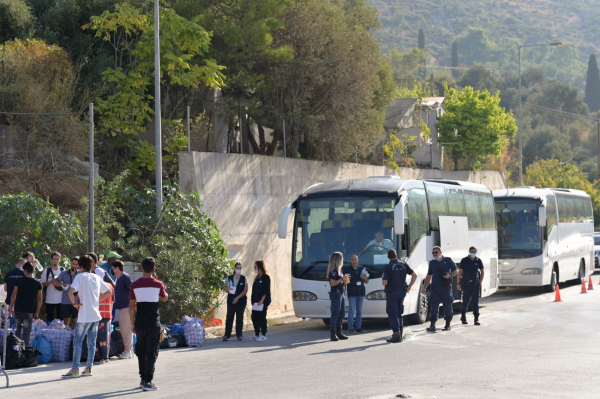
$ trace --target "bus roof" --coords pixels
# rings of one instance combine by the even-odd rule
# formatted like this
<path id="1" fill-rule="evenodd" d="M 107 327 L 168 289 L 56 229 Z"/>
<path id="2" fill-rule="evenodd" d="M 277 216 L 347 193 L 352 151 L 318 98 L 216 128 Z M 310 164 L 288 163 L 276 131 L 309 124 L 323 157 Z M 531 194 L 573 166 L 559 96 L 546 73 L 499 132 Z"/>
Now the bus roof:
<path id="1" fill-rule="evenodd" d="M 581 190 L 556 188 L 536 188 L 531 186 L 529 187 L 518 187 L 509 189 L 495 190 L 493 192 L 494 199 L 539 199 L 548 195 L 552 195 L 556 193 L 578 196 L 590 197 L 587 193 Z"/>
<path id="2" fill-rule="evenodd" d="M 488 190 L 486 186 L 479 184 L 454 180 L 434 179 L 415 180 L 411 179 L 404 179 L 394 176 L 373 176 L 369 178 L 341 180 L 317 184 L 309 187 L 300 195 L 298 199 L 320 198 L 353 195 L 388 195 L 393 194 L 398 195 L 401 190 L 412 188 L 424 188 L 424 183 L 432 183 L 455 186 L 459 186 L 482 190 Z"/>

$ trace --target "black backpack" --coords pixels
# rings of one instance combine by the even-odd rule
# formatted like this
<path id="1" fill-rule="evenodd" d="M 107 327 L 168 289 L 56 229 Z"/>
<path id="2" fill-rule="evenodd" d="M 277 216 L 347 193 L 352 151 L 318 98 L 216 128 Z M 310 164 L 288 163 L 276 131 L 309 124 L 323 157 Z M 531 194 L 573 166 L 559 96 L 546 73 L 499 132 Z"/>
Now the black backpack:
<path id="1" fill-rule="evenodd" d="M 25 350 L 24 341 L 17 337 L 14 332 L 12 332 L 8 335 L 6 343 L 6 363 L 4 366 L 5 369 L 16 369 L 21 367 L 23 362 L 23 354 Z"/>
<path id="2" fill-rule="evenodd" d="M 114 356 L 117 356 L 121 354 L 125 351 L 125 346 L 120 329 L 119 327 L 115 327 L 111 335 L 110 343 L 111 347 L 111 353 L 114 352 Z"/>

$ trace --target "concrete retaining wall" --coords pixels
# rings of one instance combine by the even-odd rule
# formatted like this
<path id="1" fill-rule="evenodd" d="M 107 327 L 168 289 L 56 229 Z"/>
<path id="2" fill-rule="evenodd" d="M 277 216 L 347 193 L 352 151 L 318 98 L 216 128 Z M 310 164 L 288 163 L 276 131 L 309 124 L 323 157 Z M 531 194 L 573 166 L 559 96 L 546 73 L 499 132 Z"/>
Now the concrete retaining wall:
<path id="1" fill-rule="evenodd" d="M 244 266 L 244 274 L 251 277 L 254 260 L 265 259 L 272 278 L 272 303 L 268 312 L 292 310 L 291 289 L 291 224 L 287 240 L 277 238 L 277 224 L 279 213 L 284 206 L 291 202 L 307 187 L 316 183 L 342 179 L 363 178 L 376 175 L 397 174 L 385 167 L 347 163 L 334 163 L 266 156 L 216 153 L 180 152 L 179 157 L 181 189 L 185 192 L 198 191 L 203 202 L 203 209 L 215 220 L 232 259 L 241 260 Z M 451 172 L 424 169 L 418 170 L 405 168 L 400 171 L 400 177 L 408 179 L 439 178 L 470 181 L 483 184 L 492 189 L 506 188 L 505 176 L 499 172 Z"/>

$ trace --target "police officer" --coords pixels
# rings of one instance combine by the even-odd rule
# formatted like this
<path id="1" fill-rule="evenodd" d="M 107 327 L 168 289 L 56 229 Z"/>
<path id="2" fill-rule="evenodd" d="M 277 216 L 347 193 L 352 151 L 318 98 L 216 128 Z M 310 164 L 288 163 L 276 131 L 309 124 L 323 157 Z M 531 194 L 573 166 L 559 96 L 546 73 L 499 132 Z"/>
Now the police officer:
<path id="1" fill-rule="evenodd" d="M 477 257 L 477 248 L 472 245 L 469 249 L 469 256 L 462 259 L 459 265 L 457 290 L 462 290 L 462 297 L 461 320 L 462 324 L 467 324 L 466 315 L 470 301 L 473 302 L 474 325 L 480 325 L 479 319 L 479 300 L 481 289 L 480 283 L 483 279 L 484 273 L 484 267 L 481 259 Z"/>
<path id="2" fill-rule="evenodd" d="M 393 333 L 392 337 L 386 341 L 390 343 L 402 342 L 403 330 L 403 321 L 402 316 L 404 309 L 403 302 L 408 291 L 410 291 L 416 280 L 417 276 L 415 272 L 404 262 L 398 260 L 396 250 L 390 249 L 388 253 L 389 264 L 385 267 L 382 278 L 382 284 L 384 285 L 386 294 L 386 310 Z M 411 281 L 407 288 L 406 281 L 406 275 L 411 275 Z"/>
<path id="3" fill-rule="evenodd" d="M 431 284 L 430 302 L 431 306 L 431 324 L 427 331 L 433 332 L 437 331 L 435 326 L 439 313 L 439 308 L 440 302 L 443 304 L 445 316 L 446 324 L 443 330 L 447 331 L 451 329 L 450 325 L 453 315 L 453 303 L 454 299 L 452 293 L 452 277 L 457 275 L 458 271 L 454 262 L 449 258 L 443 257 L 441 248 L 438 246 L 434 246 L 432 252 L 434 260 L 430 261 L 428 272 L 421 294 L 425 296 L 427 287 Z"/>

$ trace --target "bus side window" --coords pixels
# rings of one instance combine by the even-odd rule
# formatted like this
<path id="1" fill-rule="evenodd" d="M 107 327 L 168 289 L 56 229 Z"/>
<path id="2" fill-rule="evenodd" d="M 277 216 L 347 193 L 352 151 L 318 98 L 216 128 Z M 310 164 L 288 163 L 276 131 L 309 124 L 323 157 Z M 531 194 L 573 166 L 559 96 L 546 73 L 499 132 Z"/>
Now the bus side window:
<path id="1" fill-rule="evenodd" d="M 482 215 L 478 193 L 464 190 L 464 194 L 466 209 L 468 220 L 468 227 L 471 229 L 479 229 L 483 228 Z"/>
<path id="2" fill-rule="evenodd" d="M 409 222 L 407 231 L 409 232 L 409 240 L 407 249 L 409 254 L 413 251 L 420 238 L 428 233 L 428 221 L 429 221 L 427 209 L 427 202 L 424 189 L 413 189 L 408 192 L 409 196 L 408 206 L 407 207 Z"/>

